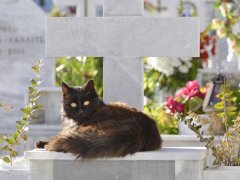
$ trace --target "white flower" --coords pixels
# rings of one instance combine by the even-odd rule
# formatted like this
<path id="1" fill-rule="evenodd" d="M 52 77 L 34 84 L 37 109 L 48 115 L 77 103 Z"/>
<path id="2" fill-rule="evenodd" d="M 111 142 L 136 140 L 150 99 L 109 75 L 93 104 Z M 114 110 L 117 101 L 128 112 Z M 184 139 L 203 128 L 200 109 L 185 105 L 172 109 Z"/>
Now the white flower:
<path id="1" fill-rule="evenodd" d="M 150 64 L 153 68 L 162 73 L 166 75 L 166 76 L 170 76 L 174 74 L 174 68 L 171 63 L 171 59 L 166 57 L 156 58 L 158 57 L 149 57 L 148 60 L 148 64 Z"/>
<path id="2" fill-rule="evenodd" d="M 230 2 L 228 3 L 226 3 L 226 7 L 228 11 L 232 11 L 233 7 L 234 9 L 234 4 Z"/>
<path id="3" fill-rule="evenodd" d="M 188 62 L 192 60 L 192 58 L 190 57 L 181 57 L 181 60 L 185 62 Z"/>
<path id="4" fill-rule="evenodd" d="M 174 74 L 174 68 L 172 66 L 171 68 L 167 68 L 169 69 L 165 71 L 165 74 L 168 76 L 170 76 Z"/>
<path id="5" fill-rule="evenodd" d="M 185 65 L 181 65 L 179 68 L 179 71 L 182 73 L 188 73 L 189 68 L 187 68 L 189 67 Z"/>
<path id="6" fill-rule="evenodd" d="M 174 67 L 178 67 L 182 64 L 180 59 L 178 58 L 171 58 L 170 61 L 171 61 L 171 65 Z"/>
<path id="7" fill-rule="evenodd" d="M 226 17 L 226 11 L 224 5 L 220 5 L 219 8 L 220 11 L 223 17 Z"/>
<path id="8" fill-rule="evenodd" d="M 192 62 L 191 61 L 187 61 L 186 63 L 185 61 L 185 65 L 189 68 L 193 67 L 192 66 Z"/>

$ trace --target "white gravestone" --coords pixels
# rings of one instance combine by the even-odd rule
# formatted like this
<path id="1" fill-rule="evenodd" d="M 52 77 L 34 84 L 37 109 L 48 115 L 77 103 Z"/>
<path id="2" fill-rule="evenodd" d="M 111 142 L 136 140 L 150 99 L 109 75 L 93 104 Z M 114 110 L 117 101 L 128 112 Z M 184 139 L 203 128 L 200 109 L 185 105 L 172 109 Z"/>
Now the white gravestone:
<path id="1" fill-rule="evenodd" d="M 44 53 L 45 45 L 44 39 L 45 27 L 45 20 L 46 16 L 42 10 L 31 0 L 1 0 L 0 3 L 0 83 L 0 101 L 15 107 L 13 110 L 6 114 L 5 121 L 1 115 L 0 117 L 0 128 L 7 128 L 2 126 L 4 121 L 8 124 L 4 126 L 10 127 L 14 127 L 16 120 L 19 120 L 19 109 L 24 106 L 24 102 L 27 92 L 27 88 L 33 75 L 31 68 L 34 60 L 45 57 Z M 46 81 L 42 84 L 45 86 L 52 86 L 54 79 L 54 62 L 49 59 L 45 61 L 45 65 L 42 70 L 42 78 Z"/>
<path id="2" fill-rule="evenodd" d="M 142 109 L 143 107 L 143 56 L 199 56 L 199 22 L 198 18 L 158 18 L 142 17 L 143 13 L 143 0 L 105 0 L 104 7 L 104 18 L 48 18 L 46 33 L 46 54 L 51 57 L 62 56 L 104 56 L 104 99 L 106 102 L 117 101 L 125 102 L 132 106 Z"/>

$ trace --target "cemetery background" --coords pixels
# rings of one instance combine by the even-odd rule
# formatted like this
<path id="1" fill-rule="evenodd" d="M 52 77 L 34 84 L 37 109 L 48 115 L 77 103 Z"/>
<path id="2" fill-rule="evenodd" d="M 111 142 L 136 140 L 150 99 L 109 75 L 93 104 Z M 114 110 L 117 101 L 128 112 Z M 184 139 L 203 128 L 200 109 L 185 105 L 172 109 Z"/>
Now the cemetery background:
<path id="1" fill-rule="evenodd" d="M 57 86 L 61 80 L 65 78 L 66 80 L 75 75 L 86 73 L 84 78 L 75 80 L 71 79 L 70 84 L 75 85 L 81 84 L 87 79 L 93 77 L 98 83 L 99 91 L 102 95 L 102 81 L 100 77 L 102 76 L 102 60 L 100 57 L 98 61 L 93 61 L 91 57 L 87 62 L 85 57 L 58 58 L 56 68 L 56 70 L 54 65 L 55 63 L 53 59 L 46 59 L 42 77 L 45 79 L 45 84 L 42 85 L 43 98 L 38 101 L 45 106 L 44 116 L 39 117 L 38 124 L 32 125 L 30 133 L 29 145 L 28 149 L 32 149 L 33 141 L 37 141 L 36 137 L 42 139 L 46 138 L 58 132 L 60 119 L 58 112 L 60 101 L 61 93 L 59 88 L 55 87 L 55 83 Z M 2 76 L 4 84 L 1 88 L 4 95 L 1 102 L 5 102 L 8 101 L 10 105 L 14 106 L 15 112 L 14 111 L 7 113 L 4 122 L 7 132 L 11 132 L 11 128 L 14 128 L 14 123 L 13 119 L 19 117 L 18 111 L 19 107 L 22 107 L 27 100 L 26 95 L 27 94 L 26 89 L 31 74 L 30 69 L 33 59 L 44 57 L 44 43 L 42 42 L 41 48 L 37 47 L 38 51 L 36 54 L 42 51 L 41 55 L 32 57 L 29 55 L 24 56 L 24 60 L 30 57 L 28 65 L 23 65 L 20 55 L 13 56 L 15 58 L 8 57 L 11 62 L 10 64 L 4 63 L 6 65 L 1 69 L 11 69 L 11 66 L 16 62 L 12 72 L 16 72 L 21 65 L 23 72 L 26 72 L 26 77 L 22 77 L 22 73 L 16 77 L 23 78 L 25 83 L 17 84 L 22 81 L 15 78 L 17 73 L 14 73 L 12 79 L 14 79 L 16 83 L 12 83 Z M 218 71 L 216 66 L 221 66 L 220 71 L 228 75 L 229 78 L 236 77 L 236 82 L 238 82 L 239 72 L 235 62 L 227 62 L 226 57 L 228 54 L 226 40 L 218 39 L 217 43 L 218 49 L 216 56 L 211 56 L 211 60 L 208 58 L 208 65 L 204 69 L 200 69 L 197 78 L 202 86 L 203 84 L 211 79 L 205 75 L 209 75 L 214 74 Z M 148 98 L 148 103 L 145 107 L 145 111 L 149 112 L 159 120 L 164 119 L 164 122 L 160 121 L 159 125 L 162 132 L 177 134 L 178 132 L 176 122 L 163 111 L 161 107 L 157 106 L 155 109 L 153 104 Z M 149 16 L 172 17 L 177 16 L 177 6 L 178 2 L 173 1 L 170 3 L 166 1 L 162 1 L 162 6 L 167 6 L 169 11 L 167 11 L 164 7 L 162 12 L 158 12 L 154 7 L 158 3 L 153 1 L 154 5 L 151 13 L 145 8 L 145 15 Z M 201 18 L 201 30 L 203 30 L 212 18 L 209 14 L 215 16 L 212 7 L 213 1 L 205 1 L 197 4 L 199 15 Z M 153 94 L 158 103 L 164 102 L 166 99 L 166 94 L 168 94 L 165 89 L 158 91 L 153 85 L 154 89 L 148 90 L 145 89 L 145 94 L 152 98 Z M 196 141 L 195 136 L 182 136 L 179 145 L 183 145 L 196 146 L 194 145 L 203 146 Z M 168 145 L 176 145 L 175 141 L 179 141 L 179 136 L 165 136 L 166 140 L 168 140 Z M 72 16 L 74 16 L 75 9 L 69 9 L 65 7 L 61 7 L 61 12 L 66 13 L 73 12 Z M 145 59 L 146 72 L 151 71 L 154 64 L 148 63 Z M 101 15 L 101 3 L 96 8 L 92 8 L 94 13 Z M 43 21 L 46 16 L 42 11 L 36 9 L 36 12 L 41 12 L 41 17 L 43 20 L 37 22 L 46 23 Z M 145 87 L 152 83 L 147 81 L 149 77 L 147 73 L 145 75 Z M 40 23 L 37 23 L 39 27 L 36 29 L 42 29 L 42 38 L 44 33 L 44 26 L 40 26 Z M 10 50 L 13 49 L 11 42 L 6 42 Z M 50 108 L 54 109 L 54 113 L 51 115 L 52 112 L 46 112 Z M 74 71 L 68 69 L 73 66 L 77 67 Z M 16 47 L 22 47 L 28 43 L 26 42 Z M 29 43 L 27 48 L 33 48 L 34 46 Z M 87 71 L 82 68 L 84 66 L 91 70 Z M 56 104 L 51 104 L 52 101 L 57 102 Z M 18 94 L 14 90 L 19 89 Z M 22 98 L 7 98 L 12 97 L 20 97 Z M 10 94 L 5 97 L 6 92 Z M 4 46 L 3 50 L 7 46 L 3 45 L 1 48 Z M 7 72 L 1 71 L 5 75 Z M 9 79 L 11 79 L 11 74 L 9 74 Z M 189 132 L 180 132 L 184 134 Z M 9 27 L 9 29 L 14 28 L 15 27 Z M 27 30 L 23 30 L 23 32 L 27 32 Z M 8 100 L 12 99 L 12 103 Z M 31 17 L 36 15 L 31 14 Z M 18 50 L 19 53 L 23 50 Z M 28 35 L 31 33 L 25 33 Z M 72 64 L 70 62 L 72 58 Z M 14 88 L 8 88 L 12 86 Z M 47 98 L 50 101 L 46 101 Z M 7 58 L 3 56 L 4 59 Z"/>
<path id="2" fill-rule="evenodd" d="M 43 99 L 49 99 L 48 102 L 41 102 L 40 98 L 40 103 L 44 105 L 46 112 L 40 115 L 41 116 L 38 121 L 40 124 L 44 122 L 44 117 L 49 120 L 45 124 L 48 126 L 33 126 L 33 131 L 29 133 L 35 132 L 37 135 L 44 134 L 46 128 L 48 129 L 46 132 L 53 131 L 46 136 L 50 136 L 58 131 L 60 119 L 59 113 L 61 92 L 59 88 L 54 87 L 55 83 L 58 87 L 63 79 L 71 85 L 76 85 L 83 84 L 88 79 L 93 77 L 96 82 L 99 92 L 102 96 L 102 58 L 95 62 L 92 57 L 87 59 L 83 57 L 78 57 L 76 58 L 61 58 L 57 60 L 56 67 L 56 83 L 55 80 L 54 60 L 46 61 L 43 71 L 49 73 L 50 75 L 43 76 L 45 83 L 42 90 L 46 95 Z M 145 111 L 151 114 L 154 118 L 159 120 L 159 127 L 162 133 L 167 133 L 174 134 L 178 133 L 177 125 L 175 121 L 167 115 L 165 113 L 160 106 L 155 107 L 151 101 L 148 101 L 149 103 L 145 105 Z M 172 17 L 177 16 L 177 11 L 178 1 L 167 3 L 166 1 L 162 1 L 162 6 L 168 6 L 168 10 L 163 9 L 163 11 L 157 12 L 157 1 L 150 2 L 156 9 L 152 9 L 152 12 L 148 11 L 147 6 L 148 0 L 145 3 L 145 15 L 149 16 Z M 14 102 L 9 101 L 7 96 L 3 96 L 2 102 L 8 101 L 8 104 L 12 105 L 15 111 L 7 112 L 4 124 L 6 123 L 7 131 L 11 132 L 11 128 L 14 127 L 14 120 L 19 116 L 18 109 L 23 106 L 23 101 L 27 102 L 26 95 L 26 90 L 18 90 L 22 95 L 19 105 L 16 106 Z M 155 92 L 155 82 L 151 76 L 152 69 L 150 65 L 150 71 L 146 70 L 145 77 L 145 93 L 146 97 L 150 97 L 152 99 L 155 93 L 155 99 L 159 103 L 166 101 L 166 95 L 165 91 Z M 201 23 L 201 30 L 203 30 L 207 24 L 211 21 L 211 17 L 206 15 L 207 13 L 213 16 L 214 12 L 212 8 L 213 2 L 208 1 L 203 3 L 197 4 L 198 9 L 197 10 L 200 17 L 203 23 Z M 95 5 L 89 4 L 88 14 L 90 17 L 97 16 L 101 16 L 102 9 L 101 11 L 103 1 L 95 1 Z M 199 76 L 200 82 L 202 85 L 210 79 L 203 75 L 209 73 L 211 74 L 216 72 L 216 67 L 214 64 L 213 67 L 200 70 Z M 12 87 L 12 84 L 18 85 L 10 80 L 4 78 L 3 82 L 7 82 L 2 85 L 6 89 L 0 88 L 4 91 L 3 94 L 17 89 L 17 87 Z M 227 50 L 223 51 L 219 50 L 216 57 L 211 57 L 213 63 L 216 63 L 217 59 L 225 59 Z M 66 5 L 55 5 L 61 9 L 62 9 L 63 13 L 73 16 L 76 10 L 69 11 Z M 38 26 L 41 26 L 42 30 L 42 39 L 44 32 L 44 19 L 46 15 L 38 9 L 37 13 L 42 15 L 42 21 L 39 21 Z M 44 44 L 42 41 L 42 47 L 37 49 L 40 56 L 36 55 L 36 59 L 44 56 Z M 29 144 L 30 149 L 36 139 L 31 140 L 30 137 Z M 25 78 L 25 88 L 28 82 L 28 78 Z M 15 60 L 19 57 L 15 55 L 14 60 L 20 62 L 20 60 Z M 225 44 L 220 39 L 217 43 Z M 31 71 L 29 67 L 23 66 L 29 70 L 23 72 Z M 226 70 L 221 70 L 229 72 L 233 70 L 228 69 Z M 205 77 L 204 82 L 201 82 L 202 77 Z M 12 97 L 11 101 L 16 101 L 16 99 Z M 182 82 L 182 86 L 185 84 L 186 80 Z M 221 48 L 227 48 L 223 44 Z M 49 102 L 53 102 L 51 96 L 54 100 L 55 104 Z M 11 115 L 16 115 L 13 117 L 7 117 Z M 46 1 L 45 5 L 51 2 Z M 50 109 L 54 111 L 47 112 Z M 80 10 L 84 11 L 84 7 Z M 51 66 L 47 64 L 51 62 Z M 145 67 L 149 69 L 149 65 Z M 32 63 L 32 58 L 29 62 Z M 237 70 L 232 71 L 237 73 Z M 75 67 L 74 70 L 70 68 Z M 186 75 L 190 76 L 188 72 Z M 32 13 L 31 16 L 35 17 Z M 6 83 L 11 83 L 11 85 L 7 84 Z M 83 14 L 80 16 L 84 16 L 84 12 Z M 194 72 L 197 72 L 196 68 Z M 14 78 L 15 74 L 13 74 Z M 84 74 L 84 76 L 80 75 Z"/>

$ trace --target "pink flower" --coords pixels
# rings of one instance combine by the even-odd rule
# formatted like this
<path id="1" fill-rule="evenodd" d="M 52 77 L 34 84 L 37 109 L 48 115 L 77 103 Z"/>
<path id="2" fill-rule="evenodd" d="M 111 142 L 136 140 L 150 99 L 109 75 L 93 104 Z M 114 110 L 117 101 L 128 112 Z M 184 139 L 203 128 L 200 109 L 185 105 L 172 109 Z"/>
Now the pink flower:
<path id="1" fill-rule="evenodd" d="M 176 102 L 175 107 L 176 111 L 180 113 L 183 113 L 184 112 L 184 108 L 185 108 L 183 104 Z"/>
<path id="2" fill-rule="evenodd" d="M 188 97 L 189 98 L 193 98 L 191 97 L 197 96 L 203 99 L 205 95 L 206 94 L 204 94 L 200 91 L 200 87 L 197 81 L 198 80 L 192 80 L 194 81 L 190 81 L 186 83 L 186 87 L 182 89 L 182 93 Z"/>
<path id="3" fill-rule="evenodd" d="M 184 105 L 176 101 L 175 101 L 173 97 L 168 97 L 167 100 L 166 105 L 171 112 L 172 113 L 178 112 L 180 113 L 184 112 Z"/>
<path id="4" fill-rule="evenodd" d="M 182 98 L 183 94 L 183 89 L 178 90 L 175 94 L 175 97 L 178 98 Z"/>

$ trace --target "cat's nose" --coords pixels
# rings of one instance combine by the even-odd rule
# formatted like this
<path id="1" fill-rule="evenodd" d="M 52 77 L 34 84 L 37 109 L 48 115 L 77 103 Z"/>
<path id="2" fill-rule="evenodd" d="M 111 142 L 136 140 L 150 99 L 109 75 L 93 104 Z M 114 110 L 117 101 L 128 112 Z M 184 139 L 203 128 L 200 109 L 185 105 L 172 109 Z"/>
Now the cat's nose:
<path id="1" fill-rule="evenodd" d="M 83 110 L 80 109 L 79 112 L 80 114 L 83 113 Z"/>

